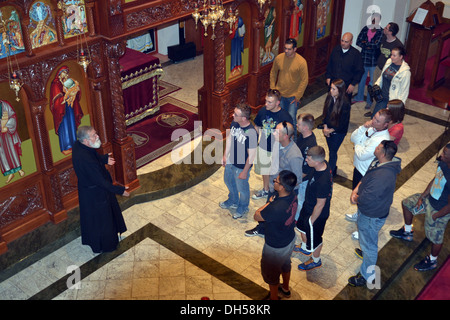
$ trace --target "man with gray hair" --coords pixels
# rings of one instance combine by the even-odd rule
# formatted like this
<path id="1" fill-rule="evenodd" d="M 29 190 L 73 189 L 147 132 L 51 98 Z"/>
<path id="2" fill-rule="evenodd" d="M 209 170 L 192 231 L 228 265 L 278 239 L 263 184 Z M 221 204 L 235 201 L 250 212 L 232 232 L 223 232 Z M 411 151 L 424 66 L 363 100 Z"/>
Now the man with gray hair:
<path id="1" fill-rule="evenodd" d="M 118 186 L 114 185 L 110 174 L 105 166 L 107 164 L 111 166 L 114 165 L 115 161 L 111 154 L 101 155 L 96 151 L 101 147 L 101 140 L 93 127 L 87 126 L 79 126 L 77 133 L 77 141 L 74 143 L 72 157 L 73 166 L 78 180 L 77 184 L 79 201 L 80 213 L 81 240 L 83 245 L 89 245 L 94 253 L 108 252 L 113 251 L 117 248 L 119 241 L 118 235 L 126 231 L 126 227 L 119 204 L 115 195 L 129 196 L 128 187 Z"/>
<path id="2" fill-rule="evenodd" d="M 329 216 L 333 182 L 331 169 L 325 159 L 325 151 L 323 147 L 319 146 L 314 146 L 308 150 L 306 161 L 313 170 L 302 180 L 308 180 L 305 196 L 305 200 L 297 223 L 297 227 L 301 234 L 301 245 L 295 247 L 293 252 L 298 252 L 306 256 L 312 256 L 310 260 L 297 266 L 299 270 L 308 271 L 322 266 L 320 255 L 323 243 L 322 237 L 325 227 L 326 222 Z"/>

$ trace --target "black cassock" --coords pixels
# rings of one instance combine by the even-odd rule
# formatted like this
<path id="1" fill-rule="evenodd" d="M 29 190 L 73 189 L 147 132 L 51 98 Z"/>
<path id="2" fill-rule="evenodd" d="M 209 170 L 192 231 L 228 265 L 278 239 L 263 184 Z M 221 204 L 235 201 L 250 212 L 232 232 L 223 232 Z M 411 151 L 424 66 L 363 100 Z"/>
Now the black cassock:
<path id="1" fill-rule="evenodd" d="M 72 158 L 74 169 L 78 179 L 78 189 L 80 213 L 81 238 L 83 245 L 89 245 L 95 253 L 114 251 L 117 247 L 119 242 L 118 235 L 126 231 L 126 227 L 121 210 L 116 197 L 116 193 L 120 195 L 125 191 L 125 187 L 113 185 L 111 176 L 105 166 L 108 161 L 108 155 L 99 155 L 95 149 L 88 147 L 77 141 L 76 141 L 73 147 Z"/>

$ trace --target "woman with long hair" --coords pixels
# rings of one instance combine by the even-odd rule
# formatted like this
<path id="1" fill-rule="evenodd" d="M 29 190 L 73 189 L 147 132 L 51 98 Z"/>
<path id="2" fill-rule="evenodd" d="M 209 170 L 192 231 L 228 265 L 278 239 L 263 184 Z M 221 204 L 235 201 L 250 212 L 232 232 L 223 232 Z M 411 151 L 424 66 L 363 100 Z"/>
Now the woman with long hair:
<path id="1" fill-rule="evenodd" d="M 331 83 L 329 92 L 324 103 L 323 114 L 323 133 L 326 138 L 329 151 L 329 165 L 332 172 L 334 177 L 337 172 L 337 153 L 347 133 L 349 125 L 350 115 L 350 109 L 351 109 L 346 92 L 346 86 L 344 81 L 340 79 L 336 79 Z"/>
<path id="2" fill-rule="evenodd" d="M 405 114 L 405 104 L 399 99 L 389 100 L 387 107 L 391 112 L 392 118 L 388 128 L 389 133 L 395 144 L 398 145 L 403 135 L 404 131 L 404 127 L 402 122 L 404 118 Z"/>

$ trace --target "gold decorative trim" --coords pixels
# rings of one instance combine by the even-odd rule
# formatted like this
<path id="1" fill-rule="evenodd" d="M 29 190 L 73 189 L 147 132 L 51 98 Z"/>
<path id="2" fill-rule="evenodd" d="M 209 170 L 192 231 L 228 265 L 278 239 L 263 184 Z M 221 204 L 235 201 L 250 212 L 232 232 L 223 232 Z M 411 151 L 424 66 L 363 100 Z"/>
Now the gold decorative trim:
<path id="1" fill-rule="evenodd" d="M 146 117 L 154 114 L 160 110 L 160 105 L 158 105 L 154 107 L 147 110 L 140 114 L 125 121 L 127 126 L 128 126 L 141 120 Z"/>
<path id="2" fill-rule="evenodd" d="M 150 70 L 152 69 L 147 67 L 143 69 L 141 69 L 141 70 L 121 78 L 122 84 L 122 88 L 123 90 L 128 88 L 141 82 L 149 79 L 155 76 L 161 77 L 164 73 L 164 71 L 161 67 L 160 65 L 156 68 L 158 69 Z"/>

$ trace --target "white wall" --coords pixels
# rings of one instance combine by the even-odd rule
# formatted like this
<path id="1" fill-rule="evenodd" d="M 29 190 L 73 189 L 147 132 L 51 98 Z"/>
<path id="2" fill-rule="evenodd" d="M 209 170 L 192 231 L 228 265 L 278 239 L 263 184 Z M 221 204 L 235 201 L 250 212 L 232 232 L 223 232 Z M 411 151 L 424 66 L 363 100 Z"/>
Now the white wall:
<path id="1" fill-rule="evenodd" d="M 158 53 L 165 55 L 169 54 L 168 53 L 167 47 L 179 44 L 179 26 L 178 22 L 175 22 L 174 24 L 160 28 L 158 26 L 157 30 L 158 48 Z"/>

